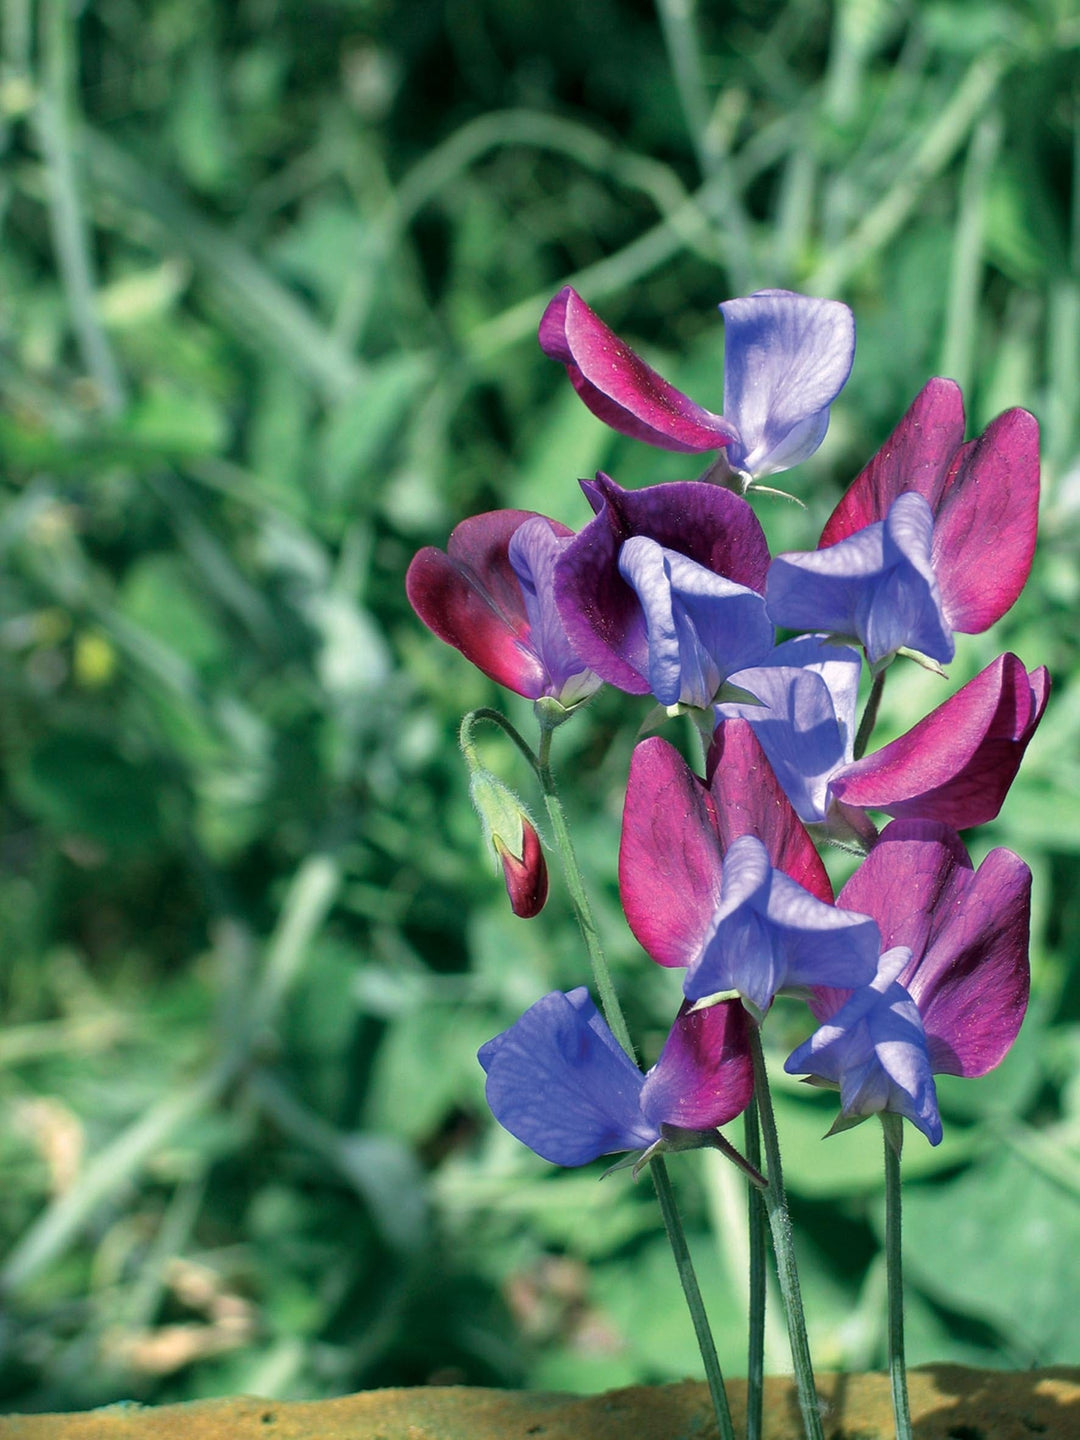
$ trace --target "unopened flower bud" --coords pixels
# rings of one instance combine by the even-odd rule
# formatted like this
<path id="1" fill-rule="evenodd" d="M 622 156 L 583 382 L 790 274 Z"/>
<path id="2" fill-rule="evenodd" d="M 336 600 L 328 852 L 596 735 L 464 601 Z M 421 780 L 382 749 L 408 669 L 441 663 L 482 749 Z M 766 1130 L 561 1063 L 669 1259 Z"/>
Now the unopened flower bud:
<path id="1" fill-rule="evenodd" d="M 531 822 L 522 818 L 522 852 L 520 856 L 514 855 L 498 835 L 493 836 L 493 843 L 502 863 L 507 891 L 514 914 L 521 918 L 531 918 L 538 914 L 545 904 L 548 891 L 548 876 L 546 862 L 538 835 Z"/>

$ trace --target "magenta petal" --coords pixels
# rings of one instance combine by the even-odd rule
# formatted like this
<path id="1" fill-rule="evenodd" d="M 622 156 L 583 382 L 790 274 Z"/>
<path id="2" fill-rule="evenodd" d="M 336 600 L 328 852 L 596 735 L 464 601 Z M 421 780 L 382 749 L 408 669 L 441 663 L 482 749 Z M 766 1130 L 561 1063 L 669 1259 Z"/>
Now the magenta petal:
<path id="1" fill-rule="evenodd" d="M 761 526 L 748 503 L 725 488 L 692 482 L 673 482 L 636 491 L 625 490 L 601 473 L 594 482 L 581 482 L 596 514 L 567 547 L 556 565 L 555 600 L 573 649 L 602 679 L 631 694 L 648 694 L 648 644 L 643 612 L 634 591 L 619 572 L 618 557 L 625 540 L 641 534 L 726 578 L 762 593 L 769 562 L 768 546 Z"/>
<path id="2" fill-rule="evenodd" d="M 946 621 L 955 632 L 980 633 L 1001 618 L 1017 599 L 1030 573 L 1036 538 L 1039 497 L 1039 433 L 1037 421 L 1025 410 L 1015 408 L 995 418 L 978 439 L 963 447 L 955 458 L 936 509 L 932 560 L 938 579 Z"/>
<path id="3" fill-rule="evenodd" d="M 641 1109 L 646 1120 L 657 1127 L 664 1123 L 692 1130 L 708 1130 L 727 1123 L 743 1111 L 751 1098 L 753 1083 L 747 1014 L 740 1001 L 723 1001 L 700 1010 L 693 1010 L 689 1002 L 684 1002 L 658 1060 L 646 1076 L 640 1099 Z"/>
<path id="4" fill-rule="evenodd" d="M 722 858 L 710 801 L 704 786 L 670 744 L 657 736 L 637 744 L 632 757 L 624 809 L 619 860 L 620 895 L 630 928 L 646 952 L 661 965 L 685 968 L 699 951 L 721 895 Z"/>
<path id="5" fill-rule="evenodd" d="M 682 452 L 713 451 L 730 443 L 734 432 L 723 418 L 703 409 L 664 380 L 609 329 L 569 285 L 552 298 L 539 324 L 539 343 L 545 354 L 565 365 L 569 377 L 581 399 L 597 417 L 617 431 L 662 448 Z"/>
<path id="6" fill-rule="evenodd" d="M 811 838 L 789 802 L 748 721 L 736 718 L 722 721 L 715 730 L 707 765 L 722 853 L 741 835 L 754 835 L 764 844 L 772 866 L 781 870 L 817 898 L 831 905 L 834 894 L 825 867 Z"/>
<path id="7" fill-rule="evenodd" d="M 409 601 L 420 619 L 439 638 L 456 648 L 491 679 L 532 700 L 544 694 L 547 678 L 543 664 L 529 640 L 529 624 L 523 592 L 508 559 L 509 545 L 515 530 L 535 513 L 521 510 L 500 510 L 473 516 L 457 525 L 451 535 L 445 552 L 429 546 L 417 553 L 406 572 L 406 589 Z M 570 530 L 554 521 L 548 522 L 558 535 L 570 535 Z"/>
<path id="8" fill-rule="evenodd" d="M 847 490 L 825 526 L 818 547 L 831 546 L 868 525 L 884 519 L 893 501 L 906 490 L 920 493 L 936 511 L 952 460 L 964 437 L 965 419 L 961 390 L 951 379 L 933 378 L 924 386 L 894 431 Z"/>
<path id="9" fill-rule="evenodd" d="M 968 892 L 946 915 L 945 922 L 908 986 L 922 1014 L 933 1071 L 976 1078 L 998 1065 L 1015 1040 L 1027 1007 L 1030 977 L 1028 955 L 1032 873 L 1020 858 L 1007 849 L 996 849 L 988 855 L 973 877 L 962 871 Z"/>
<path id="10" fill-rule="evenodd" d="M 958 836 L 949 826 L 932 822 L 895 821 L 883 833 L 881 839 L 841 892 L 838 903 L 871 915 L 881 928 L 883 948 L 908 946 L 913 959 L 897 978 L 915 1000 L 923 1019 L 933 1072 L 981 1076 L 998 1064 L 1015 1039 L 1026 1008 L 1029 984 L 1028 951 L 1031 879 L 1029 868 L 1009 850 L 993 850 L 976 873 Z M 821 1019 L 831 1013 L 839 993 L 819 993 L 813 1007 Z"/>
<path id="11" fill-rule="evenodd" d="M 883 811 L 897 817 L 940 820 L 959 830 L 985 823 L 996 817 L 1044 710 L 1049 691 L 1049 675 L 1043 666 L 1029 675 L 1016 655 L 1004 654 L 997 659 L 947 701 L 900 738 L 862 760 L 843 767 L 831 779 L 832 794 L 846 805 Z"/>

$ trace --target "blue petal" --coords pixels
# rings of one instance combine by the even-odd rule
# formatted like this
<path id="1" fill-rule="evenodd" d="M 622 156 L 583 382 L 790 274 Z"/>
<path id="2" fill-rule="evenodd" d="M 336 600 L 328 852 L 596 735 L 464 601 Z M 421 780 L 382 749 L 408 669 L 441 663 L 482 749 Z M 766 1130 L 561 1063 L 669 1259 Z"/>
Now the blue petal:
<path id="1" fill-rule="evenodd" d="M 724 678 L 769 653 L 774 633 L 766 614 L 763 597 L 757 592 L 717 574 L 676 551 L 665 548 L 645 536 L 633 536 L 620 547 L 619 572 L 637 594 L 645 619 L 648 649 L 647 670 L 651 691 L 664 706 L 679 703 L 703 708 L 710 704 Z"/>
<path id="2" fill-rule="evenodd" d="M 521 586 L 530 628 L 530 639 L 550 679 L 546 692 L 568 707 L 593 693 L 602 682 L 580 659 L 572 648 L 554 603 L 553 580 L 556 560 L 573 537 L 557 535 L 545 517 L 537 516 L 523 522 L 512 535 L 508 551 L 509 561 Z"/>
<path id="3" fill-rule="evenodd" d="M 952 635 L 943 617 L 939 590 L 930 559 L 933 534 L 933 515 L 924 497 L 907 491 L 895 499 L 885 520 L 867 526 L 832 546 L 809 552 L 794 552 L 774 557 L 767 580 L 766 595 L 768 614 L 775 624 L 794 629 L 815 629 L 858 638 L 874 665 L 904 645 L 946 664 L 954 654 Z"/>
<path id="4" fill-rule="evenodd" d="M 887 1110 L 907 1117 L 936 1145 L 941 1139 L 942 1129 L 923 1024 L 913 998 L 894 978 L 910 963 L 911 953 L 906 947 L 896 947 L 882 955 L 877 974 L 871 984 L 858 988 L 844 1006 L 785 1062 L 787 1073 L 807 1073 L 840 1085 L 842 1114 L 857 1117 Z"/>
<path id="5" fill-rule="evenodd" d="M 764 846 L 755 836 L 743 835 L 734 841 L 723 858 L 722 897 L 700 955 L 691 965 L 683 988 L 688 998 L 697 999 L 726 990 L 735 990 L 763 1013 L 779 990 L 820 986 L 848 988 L 866 984 L 875 974 L 880 947 L 880 932 L 875 922 L 866 916 L 824 903 L 771 864 Z"/>
<path id="6" fill-rule="evenodd" d="M 731 467 L 757 478 L 779 472 L 800 463 L 818 448 L 827 430 L 830 405 L 848 378 L 854 354 L 855 334 L 851 310 L 840 302 L 818 299 L 780 290 L 763 290 L 745 298 L 728 301 L 720 306 L 725 321 L 724 416 L 739 432 L 726 451 Z"/>
<path id="7" fill-rule="evenodd" d="M 583 986 L 569 993 L 551 992 L 533 1005 L 515 1024 L 482 1047 L 477 1057 L 487 1073 L 486 1097 L 497 1121 L 545 1160 L 564 1166 L 583 1165 L 603 1154 L 643 1148 L 660 1136 L 641 1114 L 640 1097 L 645 1078 L 619 1047 Z"/>
<path id="8" fill-rule="evenodd" d="M 761 705 L 725 703 L 715 707 L 719 718 L 742 718 L 748 721 L 799 818 L 806 824 L 824 821 L 829 802 L 828 784 L 835 771 L 852 759 L 856 704 L 862 659 L 854 649 L 824 643 L 821 636 L 807 635 L 777 646 L 762 664 L 731 674 L 730 681 L 759 698 Z"/>

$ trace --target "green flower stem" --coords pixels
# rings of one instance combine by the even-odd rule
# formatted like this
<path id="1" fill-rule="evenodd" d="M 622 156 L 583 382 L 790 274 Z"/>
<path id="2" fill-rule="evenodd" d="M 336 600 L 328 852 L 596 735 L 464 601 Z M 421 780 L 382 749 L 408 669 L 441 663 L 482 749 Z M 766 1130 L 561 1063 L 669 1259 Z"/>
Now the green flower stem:
<path id="1" fill-rule="evenodd" d="M 760 1440 L 763 1418 L 763 1393 L 766 1296 L 766 1236 L 767 1214 L 763 1194 L 751 1184 L 748 1188 L 749 1285 L 747 1399 L 746 1432 L 747 1440 Z M 761 1171 L 761 1137 L 757 1101 L 752 1099 L 744 1115 L 746 1161 Z"/>
<path id="2" fill-rule="evenodd" d="M 901 1116 L 883 1112 L 881 1116 L 884 1135 L 886 1210 L 886 1257 L 888 1300 L 889 1367 L 895 1429 L 897 1440 L 912 1440 L 912 1433 L 905 1363 L 902 1260 L 901 1237 L 901 1156 L 903 1133 Z"/>
<path id="3" fill-rule="evenodd" d="M 594 980 L 609 1027 L 624 1050 L 637 1063 L 629 1032 L 614 988 L 549 762 L 553 728 L 540 714 L 541 735 L 536 767 L 563 872 L 589 955 Z M 721 1440 L 736 1439 L 716 1350 L 664 1159 L 657 1155 L 650 1166 L 665 1228 L 700 1349 Z"/>
<path id="4" fill-rule="evenodd" d="M 735 1440 L 735 1432 L 716 1350 L 664 1159 L 658 1156 L 651 1163 L 650 1167 L 661 1212 L 701 1354 L 721 1440 Z"/>
<path id="5" fill-rule="evenodd" d="M 874 675 L 871 688 L 855 739 L 853 755 L 855 760 L 863 758 L 877 719 L 880 703 L 884 688 L 887 670 L 882 670 Z"/>
<path id="6" fill-rule="evenodd" d="M 477 722 L 486 721 L 501 729 L 520 751 L 534 772 L 539 773 L 539 761 L 532 749 L 513 724 L 500 712 L 488 707 L 482 707 L 467 713 L 463 718 L 459 732 L 459 743 L 463 753 L 470 760 L 476 760 L 476 749 L 473 737 L 473 731 Z"/>
<path id="7" fill-rule="evenodd" d="M 594 981 L 607 1022 L 620 1045 L 636 1064 L 635 1052 L 604 954 L 595 920 L 578 864 L 567 822 L 550 764 L 550 749 L 553 730 L 541 720 L 541 738 L 536 767 L 554 839 L 573 906 L 588 952 Z"/>
<path id="8" fill-rule="evenodd" d="M 807 1440 L 824 1440 L 819 1403 L 815 1387 L 795 1256 L 791 1225 L 784 1189 L 777 1133 L 759 1027 L 750 1025 L 750 1042 L 754 1073 L 754 1092 L 758 1107 L 769 1185 L 763 1196 L 772 1232 L 779 1281 L 787 1316 L 787 1323 L 800 1408 Z"/>

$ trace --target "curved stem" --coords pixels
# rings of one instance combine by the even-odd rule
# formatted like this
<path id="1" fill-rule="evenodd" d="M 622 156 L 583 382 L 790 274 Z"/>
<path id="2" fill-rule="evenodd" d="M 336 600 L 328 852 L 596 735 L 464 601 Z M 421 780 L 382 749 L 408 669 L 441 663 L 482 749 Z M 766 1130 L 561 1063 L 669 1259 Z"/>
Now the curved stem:
<path id="1" fill-rule="evenodd" d="M 883 1112 L 881 1116 L 884 1135 L 886 1210 L 886 1257 L 888 1300 L 889 1367 L 896 1436 L 898 1440 L 912 1440 L 912 1433 L 905 1360 L 901 1226 L 901 1178 L 902 1118 Z"/>
<path id="2" fill-rule="evenodd" d="M 459 731 L 459 744 L 468 759 L 475 759 L 475 743 L 473 739 L 473 731 L 477 722 L 485 721 L 494 725 L 502 730 L 521 752 L 533 771 L 538 773 L 539 761 L 532 749 L 516 728 L 501 712 L 489 707 L 482 707 L 466 713 L 462 720 Z"/>
<path id="3" fill-rule="evenodd" d="M 858 729 L 854 744 L 854 760 L 860 760 L 864 755 L 877 719 L 879 707 L 885 684 L 886 671 L 883 670 L 874 675 L 870 692 Z"/>
<path id="4" fill-rule="evenodd" d="M 651 1169 L 660 1209 L 701 1354 L 721 1440 L 735 1440 L 735 1433 L 718 1358 L 665 1162 L 661 1156 L 651 1162 Z"/>
<path id="5" fill-rule="evenodd" d="M 749 1285 L 747 1400 L 746 1440 L 761 1440 L 763 1412 L 764 1347 L 766 1302 L 766 1234 L 767 1215 L 763 1194 L 752 1184 L 748 1189 Z M 757 1101 L 752 1099 L 744 1115 L 745 1148 L 747 1161 L 760 1171 L 761 1165 L 761 1137 Z"/>
<path id="6" fill-rule="evenodd" d="M 784 1301 L 800 1408 L 807 1440 L 824 1440 L 819 1402 L 816 1392 L 801 1296 L 791 1225 L 784 1189 L 778 1140 L 759 1027 L 750 1025 L 750 1043 L 754 1074 L 754 1093 L 758 1106 L 769 1184 L 764 1197 L 772 1234 L 779 1282 Z"/>

